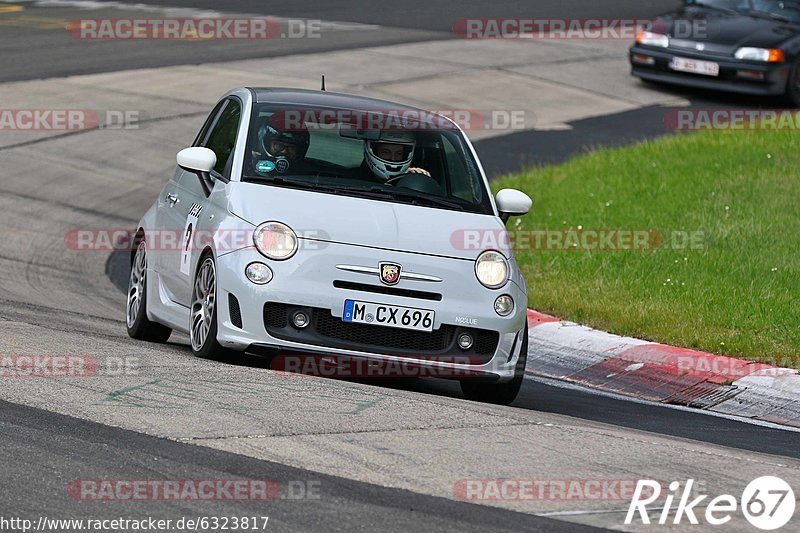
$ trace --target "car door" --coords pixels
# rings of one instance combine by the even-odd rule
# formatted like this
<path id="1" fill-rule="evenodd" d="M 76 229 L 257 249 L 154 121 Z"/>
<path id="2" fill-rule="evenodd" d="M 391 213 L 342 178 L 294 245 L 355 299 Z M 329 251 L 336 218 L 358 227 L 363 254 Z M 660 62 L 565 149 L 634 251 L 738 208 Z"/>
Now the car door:
<path id="1" fill-rule="evenodd" d="M 190 172 L 183 171 L 177 182 L 176 192 L 177 200 L 172 208 L 173 226 L 178 232 L 177 247 L 169 254 L 167 267 L 171 275 L 165 281 L 166 289 L 176 303 L 189 307 L 191 303 L 191 289 L 193 278 L 192 266 L 196 258 L 196 254 L 203 251 L 196 248 L 194 238 L 197 227 L 209 201 L 204 189 L 197 175 Z M 235 144 L 242 112 L 242 106 L 239 100 L 233 97 L 223 101 L 218 114 L 206 134 L 196 140 L 195 146 L 201 146 L 211 149 L 216 154 L 217 160 L 215 167 L 211 173 L 214 187 L 224 186 L 224 182 L 229 182 Z"/>
<path id="2" fill-rule="evenodd" d="M 187 175 L 194 176 L 178 167 L 172 177 L 164 187 L 158 200 L 156 215 L 156 227 L 158 231 L 148 258 L 150 265 L 157 272 L 162 288 L 175 285 L 171 280 L 175 275 L 174 269 L 174 255 L 181 239 L 180 230 L 186 217 L 181 215 L 180 211 L 183 207 L 179 198 L 179 184 Z M 222 101 L 214 108 L 205 121 L 192 146 L 199 146 L 204 142 L 226 102 Z M 176 301 L 175 296 L 168 290 L 167 295 L 172 301 Z"/>
<path id="3" fill-rule="evenodd" d="M 156 226 L 158 230 L 153 247 L 149 252 L 149 265 L 161 275 L 162 280 L 170 276 L 167 266 L 170 264 L 168 257 L 177 245 L 177 241 L 180 237 L 175 224 L 181 219 L 178 213 L 178 184 L 187 172 L 178 167 L 162 190 L 158 202 L 156 213 Z M 220 102 L 212 111 L 207 118 L 197 136 L 192 146 L 200 146 L 200 142 L 204 141 L 221 110 L 225 102 Z"/>

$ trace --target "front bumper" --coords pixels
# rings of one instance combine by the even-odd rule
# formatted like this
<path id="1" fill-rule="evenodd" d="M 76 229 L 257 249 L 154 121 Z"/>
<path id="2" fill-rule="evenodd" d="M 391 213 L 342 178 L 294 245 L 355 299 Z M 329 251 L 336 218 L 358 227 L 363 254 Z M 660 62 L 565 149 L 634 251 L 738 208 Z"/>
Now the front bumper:
<path id="1" fill-rule="evenodd" d="M 629 55 L 633 75 L 644 80 L 667 83 L 697 88 L 764 96 L 781 95 L 785 93 L 791 69 L 790 65 L 783 63 L 756 63 L 739 61 L 731 58 L 699 54 L 688 50 L 659 49 L 635 45 L 630 48 Z M 669 67 L 670 61 L 675 57 L 714 62 L 720 64 L 720 73 L 717 78 L 698 74 L 686 73 L 673 70 Z M 648 58 L 648 63 L 636 59 L 637 55 Z"/>
<path id="2" fill-rule="evenodd" d="M 251 247 L 217 257 L 218 293 L 218 340 L 223 346 L 256 352 L 268 349 L 299 354 L 348 356 L 387 362 L 392 361 L 411 362 L 414 366 L 437 370 L 442 377 L 470 375 L 493 381 L 507 381 L 513 378 L 522 343 L 522 333 L 526 326 L 526 292 L 513 282 L 498 290 L 489 290 L 479 285 L 474 275 L 474 262 L 322 242 L 323 250 L 307 250 L 302 247 L 291 260 L 279 262 L 267 260 Z M 432 333 L 371 325 L 342 322 L 343 306 L 347 299 L 432 310 L 436 313 Z M 336 265 L 377 265 L 379 261 L 392 261 L 403 265 L 403 270 L 441 278 L 441 282 L 403 280 L 389 291 L 377 278 L 360 273 L 337 269 Z M 275 277 L 270 283 L 260 286 L 250 283 L 244 275 L 245 267 L 253 261 L 263 262 L 272 268 Z M 509 294 L 517 305 L 510 317 L 500 317 L 493 311 L 494 300 L 502 294 Z M 305 310 L 313 319 L 308 327 L 299 330 L 291 324 L 290 318 L 296 310 Z M 456 342 L 462 333 L 469 333 L 475 341 L 470 349 L 462 350 Z"/>

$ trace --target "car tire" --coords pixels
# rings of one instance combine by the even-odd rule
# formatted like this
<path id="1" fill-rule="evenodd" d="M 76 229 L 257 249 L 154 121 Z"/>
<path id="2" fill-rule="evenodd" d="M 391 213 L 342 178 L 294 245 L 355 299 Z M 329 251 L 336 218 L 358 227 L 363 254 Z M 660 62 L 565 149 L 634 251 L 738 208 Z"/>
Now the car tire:
<path id="1" fill-rule="evenodd" d="M 216 268 L 214 258 L 211 253 L 206 253 L 200 260 L 192 285 L 192 298 L 190 310 L 190 321 L 189 328 L 192 353 L 199 358 L 220 361 L 230 361 L 238 352 L 221 346 L 217 340 L 218 327 L 217 322 L 217 287 Z"/>
<path id="2" fill-rule="evenodd" d="M 794 108 L 800 108 L 800 61 L 797 61 L 793 66 L 790 74 L 784 99 L 786 104 Z"/>
<path id="3" fill-rule="evenodd" d="M 129 336 L 135 339 L 157 343 L 165 343 L 172 333 L 171 329 L 161 324 L 151 321 L 147 317 L 147 247 L 143 238 L 138 245 L 131 264 L 131 271 L 129 279 L 128 293 L 126 305 L 126 325 Z"/>
<path id="4" fill-rule="evenodd" d="M 520 355 L 515 370 L 515 376 L 511 381 L 504 383 L 489 383 L 466 379 L 460 381 L 461 389 L 465 397 L 469 400 L 500 405 L 510 405 L 516 398 L 521 388 L 524 378 L 527 359 L 528 347 L 528 331 L 526 326 L 523 334 L 523 338 Z"/>

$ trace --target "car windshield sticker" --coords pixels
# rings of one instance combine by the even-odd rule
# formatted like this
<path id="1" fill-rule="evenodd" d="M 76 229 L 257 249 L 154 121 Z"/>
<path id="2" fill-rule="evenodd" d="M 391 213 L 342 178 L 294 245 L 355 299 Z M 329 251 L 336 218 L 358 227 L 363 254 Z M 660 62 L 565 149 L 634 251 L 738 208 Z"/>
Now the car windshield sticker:
<path id="1" fill-rule="evenodd" d="M 256 170 L 261 173 L 267 173 L 272 172 L 275 168 L 275 164 L 271 161 L 267 160 L 257 161 Z"/>
<path id="2" fill-rule="evenodd" d="M 282 157 L 278 157 L 276 162 L 276 166 L 277 170 L 279 173 L 283 173 L 287 171 L 288 170 L 290 165 L 288 159 Z"/>
<path id="3" fill-rule="evenodd" d="M 192 246 L 192 236 L 197 226 L 199 215 L 202 210 L 202 205 L 195 203 L 192 206 L 188 214 L 186 223 L 183 235 L 184 237 L 181 255 L 180 270 L 185 275 L 190 275 L 190 270 Z"/>

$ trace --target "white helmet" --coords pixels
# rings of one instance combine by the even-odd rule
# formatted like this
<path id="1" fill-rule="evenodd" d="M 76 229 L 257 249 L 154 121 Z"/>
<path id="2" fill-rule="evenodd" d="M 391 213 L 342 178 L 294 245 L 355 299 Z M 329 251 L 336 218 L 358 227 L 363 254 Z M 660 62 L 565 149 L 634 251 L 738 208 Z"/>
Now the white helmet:
<path id="1" fill-rule="evenodd" d="M 387 180 L 394 177 L 406 174 L 410 166 L 414 156 L 414 150 L 416 142 L 413 133 L 402 131 L 382 131 L 379 140 L 368 140 L 364 142 L 365 160 L 371 171 L 377 176 Z M 378 155 L 382 146 L 387 144 L 392 145 L 402 145 L 403 151 L 402 160 L 396 161 L 384 159 Z"/>

